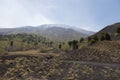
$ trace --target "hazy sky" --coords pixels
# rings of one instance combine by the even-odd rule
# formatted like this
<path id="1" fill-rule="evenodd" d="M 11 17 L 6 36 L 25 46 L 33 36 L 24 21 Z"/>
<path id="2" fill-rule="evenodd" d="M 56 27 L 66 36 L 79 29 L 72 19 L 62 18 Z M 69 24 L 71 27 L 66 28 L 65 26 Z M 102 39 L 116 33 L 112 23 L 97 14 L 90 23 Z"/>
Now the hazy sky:
<path id="1" fill-rule="evenodd" d="M 43 24 L 65 24 L 74 26 L 85 29 L 95 31 L 93 30 L 97 31 L 101 29 L 107 25 L 112 24 L 116 22 L 120 22 L 120 0 L 0 0 L 0 28 L 5 27 L 17 27 L 31 25 L 31 26 L 35 26 Z"/>

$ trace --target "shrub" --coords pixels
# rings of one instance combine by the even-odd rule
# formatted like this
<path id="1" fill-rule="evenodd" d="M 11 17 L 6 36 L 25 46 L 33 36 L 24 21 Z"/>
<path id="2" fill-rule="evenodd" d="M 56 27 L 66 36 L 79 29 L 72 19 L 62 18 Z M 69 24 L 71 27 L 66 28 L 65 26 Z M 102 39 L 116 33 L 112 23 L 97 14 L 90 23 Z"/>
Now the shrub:
<path id="1" fill-rule="evenodd" d="M 45 46 L 41 46 L 39 50 L 39 52 L 45 53 L 46 51 Z"/>
<path id="2" fill-rule="evenodd" d="M 82 43 L 83 43 L 84 39 L 83 37 L 82 37 L 79 42 Z"/>
<path id="3" fill-rule="evenodd" d="M 97 42 L 99 40 L 97 36 L 91 36 L 93 37 L 89 37 L 88 40 L 89 44 L 93 44 Z"/>
<path id="4" fill-rule="evenodd" d="M 88 42 L 92 41 L 91 40 L 91 37 L 88 37 Z"/>
<path id="5" fill-rule="evenodd" d="M 116 32 L 116 36 L 120 37 L 120 28 L 117 28 Z"/>
<path id="6" fill-rule="evenodd" d="M 60 43 L 59 45 L 59 49 L 61 49 L 62 45 Z"/>
<path id="7" fill-rule="evenodd" d="M 67 43 L 62 46 L 62 50 L 67 51 L 70 49 L 69 43 L 68 45 Z"/>
<path id="8" fill-rule="evenodd" d="M 106 40 L 111 40 L 111 38 L 109 34 L 110 33 L 102 33 L 100 37 L 100 39 L 101 41 Z"/>
<path id="9" fill-rule="evenodd" d="M 90 44 L 93 44 L 97 42 L 93 39 L 91 39 L 90 42 Z"/>

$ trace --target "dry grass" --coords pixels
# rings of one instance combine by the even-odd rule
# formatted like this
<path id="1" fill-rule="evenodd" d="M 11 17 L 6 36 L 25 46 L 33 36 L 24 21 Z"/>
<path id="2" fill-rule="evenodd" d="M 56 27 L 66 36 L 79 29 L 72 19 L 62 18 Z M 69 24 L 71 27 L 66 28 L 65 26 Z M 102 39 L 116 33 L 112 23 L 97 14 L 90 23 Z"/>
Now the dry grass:
<path id="1" fill-rule="evenodd" d="M 9 52 L 8 55 L 35 55 L 33 56 L 40 55 L 46 55 L 59 56 L 61 54 L 56 54 L 51 51 L 50 52 L 42 53 L 38 51 L 40 50 L 30 50 L 26 51 L 21 51 Z"/>
<path id="2" fill-rule="evenodd" d="M 37 54 L 38 52 L 38 50 L 30 50 L 26 51 L 21 51 L 9 52 L 9 54 L 28 54 L 26 55 L 33 54 Z"/>
<path id="3" fill-rule="evenodd" d="M 10 56 L 2 56 L 0 59 L 0 80 L 119 80 L 120 76 L 120 68 L 113 68 L 104 66 L 102 67 L 90 65 L 83 65 L 76 63 L 67 63 L 63 61 L 60 60 L 59 57 L 44 56 L 15 56 L 15 57 L 8 55 Z"/>

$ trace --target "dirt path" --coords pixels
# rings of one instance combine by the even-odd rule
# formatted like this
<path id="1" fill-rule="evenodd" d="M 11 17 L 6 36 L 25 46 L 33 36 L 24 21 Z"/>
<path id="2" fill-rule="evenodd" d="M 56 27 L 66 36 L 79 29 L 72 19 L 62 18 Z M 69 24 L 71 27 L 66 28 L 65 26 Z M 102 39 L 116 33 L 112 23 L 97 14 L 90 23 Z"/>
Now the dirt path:
<path id="1" fill-rule="evenodd" d="M 71 63 L 77 63 L 83 65 L 88 65 L 99 66 L 103 67 L 106 66 L 114 68 L 120 68 L 120 64 L 115 64 L 109 63 L 105 63 L 93 62 L 81 61 L 64 61 L 62 62 Z"/>

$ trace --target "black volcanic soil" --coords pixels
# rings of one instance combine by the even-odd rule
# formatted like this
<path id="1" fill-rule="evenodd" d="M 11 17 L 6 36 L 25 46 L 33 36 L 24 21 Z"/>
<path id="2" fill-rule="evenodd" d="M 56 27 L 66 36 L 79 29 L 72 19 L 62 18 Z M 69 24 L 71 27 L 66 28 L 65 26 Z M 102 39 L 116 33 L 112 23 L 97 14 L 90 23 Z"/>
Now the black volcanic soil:
<path id="1" fill-rule="evenodd" d="M 103 66 L 99 66 L 90 64 L 83 64 L 79 62 L 77 63 L 74 59 L 71 63 L 69 60 L 62 60 L 60 56 L 56 57 L 50 56 L 52 55 L 40 56 L 42 55 L 37 56 L 31 55 L 32 56 L 26 55 L 10 55 L 6 56 L 0 56 L 0 80 L 119 80 L 120 78 L 120 69 L 119 65 L 118 67 Z"/>

